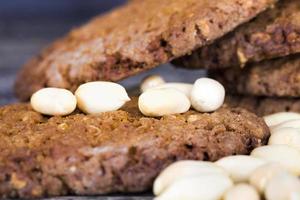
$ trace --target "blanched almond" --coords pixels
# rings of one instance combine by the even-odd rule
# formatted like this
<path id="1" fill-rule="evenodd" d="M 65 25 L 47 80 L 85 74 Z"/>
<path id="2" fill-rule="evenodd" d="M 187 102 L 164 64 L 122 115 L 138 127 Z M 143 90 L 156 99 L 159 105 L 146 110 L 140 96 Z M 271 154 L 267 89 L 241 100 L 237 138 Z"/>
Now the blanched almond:
<path id="1" fill-rule="evenodd" d="M 80 85 L 78 89 L 76 90 L 75 94 L 78 103 L 78 107 L 84 112 L 90 114 L 98 114 L 104 112 L 114 111 L 120 109 L 127 101 L 131 101 L 124 87 L 116 83 L 111 82 L 99 81 L 95 82 L 91 82 Z"/>
<path id="2" fill-rule="evenodd" d="M 225 94 L 225 90 L 222 84 L 221 84 L 215 80 L 208 78 L 199 78 L 194 84 L 191 94 L 191 101 L 193 108 L 200 112 L 212 112 L 216 110 L 222 106 L 224 102 Z"/>
<path id="3" fill-rule="evenodd" d="M 293 128 L 300 129 L 300 120 L 298 119 L 294 120 L 291 120 L 283 122 L 277 125 L 271 127 L 271 132 L 272 132 L 277 129 L 282 128 Z"/>
<path id="4" fill-rule="evenodd" d="M 188 97 L 192 96 L 191 95 L 191 93 L 193 86 L 193 84 L 184 83 L 174 82 L 170 82 L 168 83 L 162 84 L 158 86 L 151 88 L 154 89 L 159 89 L 170 88 L 177 89 L 177 90 L 182 92 Z"/>
<path id="5" fill-rule="evenodd" d="M 192 177 L 205 174 L 219 173 L 223 174 L 227 174 L 225 170 L 222 168 L 214 164 L 214 163 L 202 161 L 192 161 L 186 160 L 188 161 L 179 161 L 171 165 L 161 172 L 161 173 L 156 179 L 153 186 L 154 194 L 157 195 L 161 194 L 166 188 L 174 182 L 187 177 Z"/>
<path id="6" fill-rule="evenodd" d="M 230 175 L 234 182 L 243 182 L 248 180 L 251 173 L 258 167 L 266 163 L 263 159 L 242 155 L 236 155 L 238 156 L 233 156 L 225 157 L 217 161 L 216 164 L 217 165 L 225 169 Z"/>
<path id="7" fill-rule="evenodd" d="M 67 115 L 73 112 L 76 108 L 76 106 L 77 102 L 75 97 L 69 90 L 57 88 L 44 88 L 34 93 L 31 98 L 31 105 L 34 110 L 43 114 L 47 115 L 56 116 L 60 116 Z"/>
<path id="8" fill-rule="evenodd" d="M 268 163 L 262 166 L 261 166 L 254 170 L 250 177 L 249 181 L 251 185 L 252 185 L 261 193 L 263 193 L 265 189 L 267 182 L 273 177 L 279 173 L 281 173 L 285 171 L 285 169 L 278 163 Z"/>
<path id="9" fill-rule="evenodd" d="M 264 116 L 264 119 L 266 123 L 269 127 L 277 125 L 287 121 L 299 119 L 300 121 L 300 113 L 290 112 L 280 112 L 278 113 L 273 114 L 266 116 Z"/>
<path id="10" fill-rule="evenodd" d="M 265 192 L 265 196 L 266 200 L 299 200 L 300 198 L 300 182 L 299 178 L 288 173 L 279 173 L 270 180 L 267 184 Z"/>
<path id="11" fill-rule="evenodd" d="M 224 198 L 222 199 L 227 200 L 260 200 L 260 197 L 258 193 L 254 187 L 248 184 L 242 183 L 240 184 L 238 184 L 229 189 L 225 194 Z"/>
<path id="12" fill-rule="evenodd" d="M 295 175 L 300 175 L 300 152 L 296 149 L 292 147 L 285 145 L 270 145 L 266 146 L 258 147 L 251 152 L 251 156 L 273 162 L 277 162 L 281 164 L 281 165 L 291 173 Z"/>
<path id="13" fill-rule="evenodd" d="M 159 196 L 154 199 L 156 200 L 197 200 L 201 199 L 206 200 L 220 200 L 223 195 L 233 184 L 231 179 L 227 176 L 218 172 L 217 174 L 205 174 L 197 176 L 184 178 L 176 181 L 172 184 Z"/>
<path id="14" fill-rule="evenodd" d="M 138 105 L 141 112 L 146 116 L 158 117 L 160 116 L 183 113 L 188 111 L 191 105 L 191 104 L 187 96 L 183 93 L 175 89 L 171 88 L 166 88 L 162 89 L 154 89 L 148 90 L 140 95 L 138 102 Z"/>
<path id="15" fill-rule="evenodd" d="M 142 82 L 140 88 L 141 88 L 141 92 L 144 92 L 149 89 L 156 87 L 165 83 L 165 81 L 161 76 L 157 75 L 151 75 L 146 77 L 142 80 Z"/>
<path id="16" fill-rule="evenodd" d="M 268 143 L 269 145 L 278 144 L 287 145 L 295 148 L 299 150 L 300 150 L 300 130 L 298 129 L 285 127 L 283 128 L 278 128 L 272 131 L 272 134 L 270 138 Z"/>

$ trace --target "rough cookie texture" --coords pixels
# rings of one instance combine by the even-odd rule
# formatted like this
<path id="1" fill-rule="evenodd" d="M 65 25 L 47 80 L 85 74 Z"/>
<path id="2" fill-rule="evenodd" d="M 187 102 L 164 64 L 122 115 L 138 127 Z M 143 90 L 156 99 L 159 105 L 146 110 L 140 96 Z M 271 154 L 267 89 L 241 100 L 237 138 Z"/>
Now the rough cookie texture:
<path id="1" fill-rule="evenodd" d="M 255 113 L 260 116 L 263 116 L 279 112 L 300 112 L 300 99 L 296 98 L 276 98 L 264 97 L 242 96 L 238 96 L 230 95 L 226 97 L 225 102 L 228 106 L 233 107 L 239 107 L 244 108 L 250 111 Z"/>
<path id="2" fill-rule="evenodd" d="M 269 131 L 263 120 L 245 110 L 237 108 L 233 109 L 223 108 L 211 114 L 205 114 L 192 111 L 179 115 L 172 115 L 159 118 L 151 118 L 143 117 L 138 110 L 136 99 L 125 106 L 122 110 L 98 115 L 85 115 L 78 112 L 66 117 L 53 117 L 49 118 L 33 111 L 28 104 L 21 104 L 11 105 L 0 108 L 0 197 L 17 197 L 22 198 L 65 195 L 92 195 L 116 192 L 139 192 L 151 189 L 153 181 L 160 171 L 173 162 L 184 159 L 207 160 L 214 161 L 224 156 L 250 153 L 253 148 L 265 144 L 269 136 Z"/>
<path id="3" fill-rule="evenodd" d="M 266 61 L 261 63 L 250 65 L 250 66 L 240 70 L 234 69 L 230 69 L 223 71 L 218 71 L 210 72 L 210 76 L 211 76 L 219 80 L 226 88 L 229 93 L 237 94 L 250 95 L 260 96 L 279 97 L 300 97 L 300 59 L 299 55 L 295 55 L 270 61 Z"/>
<path id="4" fill-rule="evenodd" d="M 74 90 L 82 83 L 97 80 L 105 80 L 116 81 L 154 67 L 184 55 L 199 47 L 209 43 L 230 31 L 238 25 L 249 20 L 273 4 L 277 0 L 152 0 L 144 0 L 142 1 L 131 1 L 127 4 L 105 15 L 97 17 L 85 25 L 74 30 L 62 39 L 57 41 L 28 63 L 21 71 L 17 79 L 15 87 L 17 96 L 22 100 L 27 100 L 33 92 L 43 87 L 49 86 L 60 87 Z"/>
<path id="5" fill-rule="evenodd" d="M 174 63 L 180 66 L 191 68 L 206 68 L 210 69 L 217 68 L 225 68 L 238 66 L 243 67 L 246 63 L 255 62 L 277 57 L 280 57 L 300 52 L 300 1 L 296 0 L 281 0 L 276 6 L 261 14 L 249 23 L 241 26 L 235 31 L 218 40 L 218 41 L 193 52 L 192 54 L 179 59 Z"/>

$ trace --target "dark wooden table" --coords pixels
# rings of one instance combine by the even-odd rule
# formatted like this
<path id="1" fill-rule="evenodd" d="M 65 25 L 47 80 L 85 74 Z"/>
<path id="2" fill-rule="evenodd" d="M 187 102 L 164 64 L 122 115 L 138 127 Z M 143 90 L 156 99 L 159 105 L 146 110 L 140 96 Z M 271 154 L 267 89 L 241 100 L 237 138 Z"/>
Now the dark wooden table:
<path id="1" fill-rule="evenodd" d="M 91 0 L 87 1 L 79 0 L 53 0 L 49 1 L 31 0 L 16 0 L 10 1 L 4 0 L 0 0 L 0 106 L 17 101 L 14 97 L 12 88 L 16 73 L 26 60 L 35 54 L 43 47 L 56 38 L 66 33 L 71 28 L 79 25 L 83 23 L 93 16 L 124 2 L 124 0 Z M 143 77 L 149 74 L 161 74 L 169 81 L 181 81 L 192 82 L 204 73 L 200 71 L 199 72 L 176 69 L 170 65 L 162 66 L 147 72 L 120 82 L 128 88 L 132 88 L 137 86 Z M 145 195 L 126 196 L 119 195 L 115 196 L 89 197 L 69 197 L 55 198 L 55 200 L 110 200 L 149 200 L 153 197 Z"/>

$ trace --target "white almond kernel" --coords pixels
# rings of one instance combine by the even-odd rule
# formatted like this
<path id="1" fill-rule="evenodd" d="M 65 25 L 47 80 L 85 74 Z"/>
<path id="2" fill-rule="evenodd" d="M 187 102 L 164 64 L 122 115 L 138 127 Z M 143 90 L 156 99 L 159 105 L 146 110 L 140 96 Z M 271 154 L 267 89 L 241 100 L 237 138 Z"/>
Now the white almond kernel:
<path id="1" fill-rule="evenodd" d="M 258 147 L 251 152 L 251 156 L 263 159 L 272 162 L 276 162 L 280 163 L 283 167 L 291 173 L 296 175 L 300 175 L 300 152 L 296 149 L 292 147 L 285 145 L 270 145 L 266 146 Z"/>
<path id="2" fill-rule="evenodd" d="M 222 168 L 214 164 L 214 163 L 202 161 L 192 161 L 186 160 L 188 161 L 179 161 L 169 166 L 164 170 L 161 173 L 156 179 L 154 183 L 153 189 L 155 195 L 159 195 L 170 185 L 174 182 L 187 177 L 194 176 L 199 176 L 197 175 L 216 173 L 227 174 L 225 170 Z"/>
<path id="3" fill-rule="evenodd" d="M 258 193 L 254 187 L 248 184 L 242 183 L 240 184 L 238 184 L 229 189 L 225 194 L 223 199 L 226 200 L 260 200 L 260 197 Z"/>
<path id="4" fill-rule="evenodd" d="M 268 163 L 262 166 L 261 166 L 254 170 L 250 177 L 249 182 L 252 185 L 261 193 L 263 193 L 265 189 L 267 182 L 273 177 L 279 173 L 281 173 L 285 171 L 285 169 L 278 163 Z"/>
<path id="5" fill-rule="evenodd" d="M 45 88 L 38 91 L 33 94 L 30 101 L 31 103 L 32 108 L 36 111 L 43 114 L 53 116 L 62 116 L 67 115 L 73 112 L 76 108 L 77 101 L 76 100 L 75 96 L 69 90 L 57 88 Z"/>
<path id="6" fill-rule="evenodd" d="M 176 181 L 172 184 L 159 196 L 153 200 L 197 200 L 201 199 L 206 200 L 217 200 L 221 199 L 225 191 L 227 191 L 233 185 L 232 181 L 228 176 L 221 174 L 205 174 L 197 176 L 184 178 Z"/>
<path id="7" fill-rule="evenodd" d="M 88 114 L 97 114 L 111 111 L 115 111 L 122 107 L 126 102 L 131 101 L 124 87 L 116 83 L 100 81 L 95 82 L 91 82 L 80 85 L 78 89 L 76 90 L 75 95 L 77 99 L 79 109 Z"/>
<path id="8" fill-rule="evenodd" d="M 145 92 L 141 94 L 138 101 L 138 105 L 141 112 L 146 116 L 158 117 L 161 116 L 175 114 L 184 113 L 188 111 L 191 105 L 189 100 L 187 96 L 181 92 L 175 89 L 171 88 L 166 88 L 164 89 L 152 89 Z"/>
<path id="9" fill-rule="evenodd" d="M 299 178 L 288 173 L 279 173 L 270 180 L 267 184 L 265 192 L 265 196 L 266 200 L 299 200 L 300 198 L 300 182 Z"/>
<path id="10" fill-rule="evenodd" d="M 191 94 L 191 101 L 193 108 L 200 112 L 212 112 L 216 110 L 222 106 L 224 102 L 225 94 L 225 90 L 222 84 L 212 79 L 206 78 L 199 78 L 194 84 Z"/>
<path id="11" fill-rule="evenodd" d="M 300 129 L 300 120 L 298 119 L 294 120 L 291 120 L 283 122 L 277 125 L 271 127 L 271 132 L 277 129 L 282 128 L 293 128 Z"/>
<path id="12" fill-rule="evenodd" d="M 287 145 L 295 148 L 299 150 L 300 152 L 300 131 L 299 129 L 291 128 L 285 127 L 287 128 L 278 128 L 272 131 L 272 133 L 268 143 L 269 145 L 278 144 Z"/>
<path id="13" fill-rule="evenodd" d="M 156 87 L 165 83 L 165 81 L 161 76 L 157 75 L 150 75 L 143 79 L 140 87 L 141 92 L 145 92 L 145 91 L 154 87 Z"/>
<path id="14" fill-rule="evenodd" d="M 291 112 L 280 112 L 278 113 L 273 114 L 266 116 L 264 116 L 264 119 L 266 123 L 269 127 L 274 126 L 275 126 L 282 123 L 287 121 L 300 119 L 300 115 L 299 113 Z"/>
<path id="15" fill-rule="evenodd" d="M 154 89 L 159 89 L 170 88 L 177 89 L 179 91 L 183 92 L 186 96 L 190 98 L 192 89 L 193 88 L 193 84 L 183 83 L 177 83 L 173 82 L 175 83 L 170 82 L 170 83 L 161 84 L 161 85 L 151 88 Z"/>
<path id="16" fill-rule="evenodd" d="M 252 172 L 258 167 L 266 163 L 263 159 L 243 155 L 239 155 L 237 156 L 231 156 L 225 157 L 215 162 L 217 165 L 223 168 L 227 171 L 234 182 L 244 182 L 248 180 Z"/>

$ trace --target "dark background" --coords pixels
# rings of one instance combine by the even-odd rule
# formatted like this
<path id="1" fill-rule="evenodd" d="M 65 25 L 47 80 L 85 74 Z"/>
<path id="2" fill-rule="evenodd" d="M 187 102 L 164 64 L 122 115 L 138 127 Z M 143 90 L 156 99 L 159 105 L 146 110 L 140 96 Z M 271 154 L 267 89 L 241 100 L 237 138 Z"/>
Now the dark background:
<path id="1" fill-rule="evenodd" d="M 85 22 L 93 16 L 109 10 L 113 7 L 121 4 L 125 2 L 125 0 L 0 0 L 0 105 L 3 104 L 14 101 L 12 89 L 13 82 L 17 69 L 21 67 L 24 62 L 39 51 L 44 46 L 56 38 L 66 33 L 70 29 L 79 25 Z"/>

